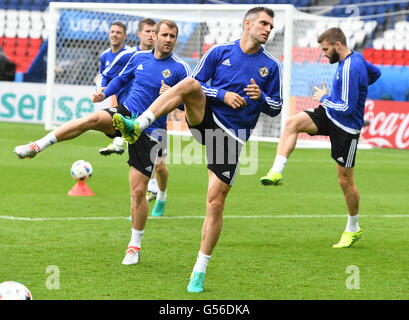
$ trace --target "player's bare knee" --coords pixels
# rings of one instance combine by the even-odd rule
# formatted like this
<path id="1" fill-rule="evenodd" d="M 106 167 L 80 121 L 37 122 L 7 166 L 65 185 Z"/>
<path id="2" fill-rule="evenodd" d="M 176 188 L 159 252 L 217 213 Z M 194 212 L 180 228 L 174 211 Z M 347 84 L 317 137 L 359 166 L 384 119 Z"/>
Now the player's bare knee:
<path id="1" fill-rule="evenodd" d="M 295 117 L 289 117 L 286 121 L 285 126 L 285 130 L 289 131 L 290 132 L 295 132 L 299 130 L 299 122 L 297 118 Z"/>
<path id="2" fill-rule="evenodd" d="M 354 181 L 345 176 L 341 175 L 338 178 L 338 182 L 342 190 L 346 191 L 354 186 Z"/>
<path id="3" fill-rule="evenodd" d="M 180 86 L 181 92 L 184 97 L 186 97 L 192 94 L 195 94 L 201 90 L 201 86 L 199 82 L 192 77 L 187 77 L 180 82 Z"/>
<path id="4" fill-rule="evenodd" d="M 166 165 L 163 163 L 157 163 L 155 167 L 155 170 L 157 174 L 161 175 L 168 174 L 168 171 Z"/>
<path id="5" fill-rule="evenodd" d="M 131 189 L 131 193 L 132 201 L 134 201 L 138 203 L 142 201 L 141 200 L 145 198 L 145 192 L 143 188 L 139 187 L 135 187 Z"/>

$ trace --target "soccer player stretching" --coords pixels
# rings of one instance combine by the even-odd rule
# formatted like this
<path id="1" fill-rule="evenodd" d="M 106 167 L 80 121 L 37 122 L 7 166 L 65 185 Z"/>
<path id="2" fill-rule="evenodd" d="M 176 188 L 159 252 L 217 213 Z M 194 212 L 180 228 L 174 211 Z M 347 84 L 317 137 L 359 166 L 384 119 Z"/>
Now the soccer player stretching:
<path id="1" fill-rule="evenodd" d="M 97 87 L 102 88 L 106 87 L 111 80 L 119 74 L 133 56 L 136 51 L 149 50 L 153 48 L 154 42 L 155 21 L 149 18 L 145 18 L 138 23 L 138 35 L 140 39 L 140 45 L 124 51 L 117 55 L 113 61 L 101 72 L 99 81 Z M 164 134 L 162 145 L 164 147 L 160 149 L 155 165 L 155 171 L 148 184 L 147 200 L 150 201 L 156 198 L 156 201 L 152 213 L 153 216 L 161 216 L 164 214 L 166 202 L 167 186 L 169 174 L 166 164 L 166 134 Z M 123 153 L 122 143 L 124 142 L 122 137 L 115 137 L 114 141 L 107 147 L 100 150 L 100 154 L 111 154 L 112 152 Z M 132 86 L 132 80 L 122 88 L 117 95 L 113 95 L 111 98 L 117 97 L 114 101 L 119 103 L 112 106 L 116 106 L 124 103 Z M 164 85 L 162 88 L 165 89 Z"/>
<path id="2" fill-rule="evenodd" d="M 104 70 L 109 66 L 120 53 L 131 48 L 125 44 L 126 36 L 126 25 L 120 21 L 116 21 L 111 24 L 109 33 L 109 37 L 110 47 L 101 53 L 100 58 L 100 71 L 96 79 L 97 88 L 99 87 L 101 79 L 101 75 Z M 108 145 L 108 147 L 100 149 L 100 154 L 105 155 L 109 155 L 115 153 L 121 154 L 125 151 L 122 146 L 124 142 L 123 137 L 116 137 L 111 144 Z M 117 100 L 114 95 L 111 100 L 111 105 L 114 107 L 118 105 Z"/>
<path id="3" fill-rule="evenodd" d="M 200 61 L 193 72 L 193 76 L 185 79 L 162 95 L 135 121 L 129 120 L 120 115 L 114 115 L 114 124 L 121 132 L 125 139 L 131 143 L 137 141 L 147 127 L 158 118 L 170 112 L 183 102 L 185 106 L 187 120 L 191 131 L 196 140 L 206 146 L 206 152 L 208 164 L 208 189 L 206 205 L 206 215 L 202 229 L 202 236 L 200 248 L 187 289 L 190 292 L 202 292 L 207 265 L 222 229 L 225 200 L 237 174 L 241 147 L 245 144 L 256 124 L 261 111 L 273 117 L 280 113 L 282 105 L 281 64 L 263 49 L 262 44 L 266 43 L 273 27 L 274 11 L 264 7 L 256 7 L 249 10 L 244 17 L 242 38 L 234 42 L 218 45 L 209 50 Z"/>
<path id="4" fill-rule="evenodd" d="M 155 48 L 151 51 L 137 51 L 129 61 L 125 69 L 109 83 L 107 87 L 94 93 L 93 102 L 99 102 L 112 95 L 118 93 L 125 84 L 133 80 L 130 92 L 123 105 L 98 111 L 86 117 L 69 121 L 37 141 L 21 146 L 16 147 L 15 151 L 20 158 L 33 158 L 36 154 L 54 143 L 75 138 L 86 131 L 91 129 L 101 131 L 110 136 L 120 136 L 120 132 L 115 130 L 112 120 L 113 114 L 121 114 L 126 117 L 135 117 L 146 110 L 149 105 L 162 93 L 170 87 L 175 85 L 190 74 L 189 66 L 172 52 L 177 40 L 178 30 L 177 25 L 171 20 L 160 20 L 155 27 Z M 128 163 L 130 167 L 129 175 L 130 191 L 132 199 L 130 211 L 132 218 L 132 234 L 123 264 L 129 265 L 138 263 L 140 255 L 141 242 L 148 213 L 148 204 L 145 196 L 148 182 L 152 174 L 156 158 L 161 146 L 159 141 L 166 130 L 166 116 L 160 118 L 145 131 L 141 136 L 137 143 L 128 146 L 129 159 Z"/>
<path id="5" fill-rule="evenodd" d="M 338 28 L 332 28 L 327 30 L 318 37 L 318 41 L 325 55 L 331 64 L 339 62 L 338 68 L 334 77 L 331 96 L 328 94 L 325 84 L 322 89 L 315 87 L 314 101 L 322 102 L 320 106 L 314 109 L 308 109 L 293 116 L 288 119 L 279 142 L 273 166 L 265 177 L 260 178 L 263 185 L 281 185 L 283 180 L 282 173 L 289 156 L 294 149 L 296 144 L 298 133 L 305 132 L 311 135 L 322 135 L 329 136 L 331 143 L 331 156 L 337 163 L 338 182 L 344 194 L 348 215 L 348 221 L 339 243 L 333 245 L 334 248 L 348 248 L 361 237 L 361 229 L 358 223 L 358 216 L 360 195 L 353 178 L 355 158 L 360 131 L 363 125 L 364 109 L 369 85 L 375 82 L 381 74 L 378 68 L 364 60 L 362 55 L 349 49 L 346 43 L 346 38 L 342 30 Z"/>
<path id="6" fill-rule="evenodd" d="M 101 53 L 100 60 L 100 69 L 99 80 L 97 83 L 97 87 L 103 86 L 101 82 L 103 80 L 102 75 L 105 70 L 110 67 L 115 58 L 123 51 L 131 48 L 123 44 L 126 38 L 126 26 L 121 22 L 114 22 L 111 26 L 110 32 L 109 34 L 110 48 Z M 138 46 L 132 49 L 137 51 L 150 50 L 153 48 L 154 42 L 153 36 L 154 32 L 155 21 L 149 18 L 147 18 L 140 21 L 138 25 L 138 32 L 137 32 L 140 42 Z M 100 155 L 109 155 L 113 153 L 122 154 L 124 151 L 123 144 L 125 140 L 121 137 L 115 137 L 113 141 L 106 147 L 99 150 Z M 118 94 L 111 97 L 111 106 L 115 107 L 124 101 L 130 89 L 131 83 L 129 83 L 126 87 L 121 90 Z"/>

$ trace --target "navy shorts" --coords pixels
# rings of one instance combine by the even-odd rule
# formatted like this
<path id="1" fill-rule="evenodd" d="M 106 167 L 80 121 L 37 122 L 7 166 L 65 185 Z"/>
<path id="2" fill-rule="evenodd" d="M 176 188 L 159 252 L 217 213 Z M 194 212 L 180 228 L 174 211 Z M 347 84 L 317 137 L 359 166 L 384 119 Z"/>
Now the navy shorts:
<path id="1" fill-rule="evenodd" d="M 213 118 L 213 115 L 210 109 L 206 106 L 204 117 L 201 123 L 195 126 L 192 126 L 188 123 L 191 132 L 194 138 L 200 143 L 206 147 L 207 168 L 211 171 L 222 181 L 230 186 L 233 185 L 239 166 L 239 160 L 242 144 L 221 129 L 216 123 Z"/>
<path id="2" fill-rule="evenodd" d="M 316 108 L 305 110 L 317 127 L 319 131 L 314 135 L 320 135 L 329 136 L 331 144 L 331 156 L 341 167 L 350 168 L 354 167 L 357 147 L 360 134 L 351 134 L 338 127 L 329 119 L 323 106 L 320 106 Z"/>

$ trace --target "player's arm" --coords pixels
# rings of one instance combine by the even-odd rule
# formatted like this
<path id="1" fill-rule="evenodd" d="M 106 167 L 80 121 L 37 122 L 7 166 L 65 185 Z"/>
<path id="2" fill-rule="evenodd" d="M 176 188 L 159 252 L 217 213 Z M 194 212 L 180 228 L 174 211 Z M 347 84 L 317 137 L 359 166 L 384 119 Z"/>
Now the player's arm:
<path id="1" fill-rule="evenodd" d="M 133 56 L 135 52 L 134 50 L 128 50 L 120 52 L 110 65 L 106 69 L 101 72 L 101 87 L 106 87 L 110 81 L 114 78 L 119 75 L 119 74 L 125 67 L 129 62 Z"/>
<path id="2" fill-rule="evenodd" d="M 253 79 L 249 85 L 244 90 L 249 97 L 253 100 L 258 101 L 261 105 L 261 111 L 266 114 L 272 117 L 277 116 L 281 111 L 283 103 L 282 90 L 282 73 L 281 66 L 277 63 L 271 72 L 264 88 L 260 89 Z"/>
<path id="3" fill-rule="evenodd" d="M 244 98 L 234 92 L 229 91 L 209 85 L 208 83 L 215 73 L 219 60 L 222 59 L 217 49 L 212 47 L 202 58 L 197 65 L 193 71 L 192 76 L 201 83 L 202 89 L 204 93 L 208 99 L 215 99 L 220 101 L 226 104 L 235 109 L 246 105 L 247 104 Z"/>
<path id="4" fill-rule="evenodd" d="M 104 100 L 108 97 L 119 92 L 122 87 L 134 78 L 134 70 L 136 66 L 137 56 L 133 55 L 121 72 L 115 77 L 110 81 L 106 88 L 96 92 L 93 96 L 93 102 L 100 102 Z"/>
<path id="5" fill-rule="evenodd" d="M 368 85 L 371 85 L 381 76 L 381 72 L 379 68 L 370 63 L 366 61 L 365 60 L 365 65 L 368 72 Z"/>
<path id="6" fill-rule="evenodd" d="M 359 89 L 360 76 L 360 72 L 362 72 L 362 65 L 353 65 L 351 60 L 349 60 L 343 65 L 342 76 L 342 88 L 339 96 L 337 95 L 330 96 L 327 91 L 325 85 L 323 89 L 315 87 L 314 88 L 316 91 L 313 97 L 314 100 L 321 102 L 324 107 L 340 112 L 347 114 L 352 114 L 355 110 L 357 105 Z"/>

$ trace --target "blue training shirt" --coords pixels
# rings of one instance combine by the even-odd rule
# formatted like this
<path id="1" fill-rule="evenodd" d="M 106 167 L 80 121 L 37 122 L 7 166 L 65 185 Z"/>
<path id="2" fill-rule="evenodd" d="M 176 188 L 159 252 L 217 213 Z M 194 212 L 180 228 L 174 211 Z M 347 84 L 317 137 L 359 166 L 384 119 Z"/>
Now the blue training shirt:
<path id="1" fill-rule="evenodd" d="M 368 86 L 375 82 L 381 75 L 380 69 L 366 61 L 360 53 L 354 51 L 339 63 L 333 81 L 331 96 L 327 94 L 322 97 L 320 101 L 326 109 L 326 113 L 329 119 L 336 125 L 345 131 L 352 134 L 358 134 L 363 126 L 365 102 L 368 91 Z"/>
<path id="2" fill-rule="evenodd" d="M 125 50 L 127 50 L 131 48 L 125 44 L 118 52 L 114 53 L 112 52 L 112 48 L 109 48 L 104 51 L 100 56 L 100 74 L 112 63 L 118 54 Z"/>
<path id="3" fill-rule="evenodd" d="M 100 87 L 106 87 L 113 78 L 116 77 L 125 66 L 136 51 L 141 51 L 139 45 L 120 52 L 111 63 L 101 74 Z M 132 82 L 128 82 L 117 94 L 117 98 L 118 104 L 123 104 L 130 91 L 131 85 L 132 87 Z"/>
<path id="4" fill-rule="evenodd" d="M 281 113 L 282 103 L 282 74 L 280 62 L 262 48 L 255 54 L 245 54 L 240 47 L 240 39 L 233 42 L 217 45 L 207 51 L 193 71 L 192 76 L 200 82 L 207 99 L 207 107 L 211 109 L 215 122 L 227 133 L 232 133 L 234 138 L 243 144 L 249 139 L 251 132 L 256 125 L 261 112 L 273 117 Z M 227 91 L 234 92 L 245 98 L 247 105 L 238 109 L 234 109 L 224 103 L 224 96 Z M 251 82 L 252 77 L 261 90 L 261 97 L 256 101 L 249 98 L 244 90 Z M 243 128 L 246 134 L 242 133 Z"/>
<path id="5" fill-rule="evenodd" d="M 112 48 L 109 48 L 102 52 L 100 56 L 100 70 L 98 78 L 96 85 L 97 89 L 104 87 L 102 84 L 103 81 L 102 76 L 103 71 L 110 66 L 117 57 L 119 55 L 123 52 L 132 48 L 127 45 L 124 45 L 118 52 L 114 53 L 112 52 Z M 120 96 L 124 93 L 124 90 L 122 90 L 117 94 L 118 104 Z"/>
<path id="6" fill-rule="evenodd" d="M 135 118 L 142 113 L 156 100 L 159 95 L 160 89 L 162 85 L 160 81 L 164 80 L 165 84 L 172 87 L 186 77 L 190 75 L 190 69 L 187 63 L 180 59 L 177 55 L 173 53 L 168 57 L 164 59 L 156 59 L 154 56 L 154 50 L 148 51 L 138 51 L 134 53 L 120 73 L 109 83 L 104 92 L 106 97 L 116 93 L 125 85 L 132 81 L 132 85 L 129 93 L 123 104 L 132 114 Z M 166 123 L 167 115 L 163 115 L 145 129 L 146 134 L 150 134 L 156 129 L 166 129 Z M 105 73 L 109 74 L 109 70 Z"/>

